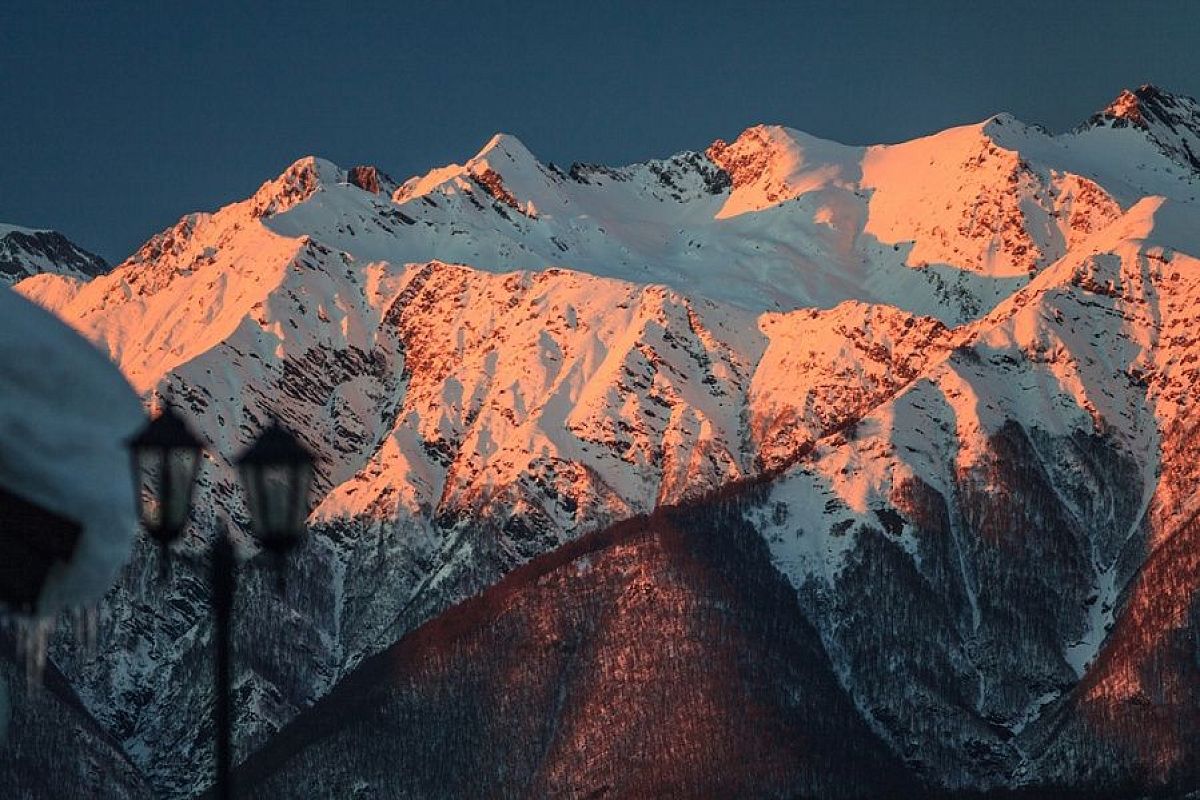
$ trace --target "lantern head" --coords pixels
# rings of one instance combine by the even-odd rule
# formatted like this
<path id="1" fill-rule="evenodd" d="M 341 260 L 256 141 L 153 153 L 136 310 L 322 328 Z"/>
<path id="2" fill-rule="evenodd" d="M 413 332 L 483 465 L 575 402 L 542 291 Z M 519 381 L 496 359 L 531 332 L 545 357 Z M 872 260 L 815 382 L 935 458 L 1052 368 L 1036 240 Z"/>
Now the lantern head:
<path id="1" fill-rule="evenodd" d="M 140 520 L 150 535 L 162 545 L 169 545 L 181 536 L 189 517 L 193 493 L 201 462 L 202 444 L 184 421 L 169 405 L 165 405 L 161 413 L 147 424 L 129 443 L 135 480 L 135 497 Z"/>
<path id="2" fill-rule="evenodd" d="M 288 552 L 302 541 L 307 516 L 314 461 L 312 454 L 292 433 L 274 421 L 237 460 L 255 537 L 266 550 L 279 554 Z"/>

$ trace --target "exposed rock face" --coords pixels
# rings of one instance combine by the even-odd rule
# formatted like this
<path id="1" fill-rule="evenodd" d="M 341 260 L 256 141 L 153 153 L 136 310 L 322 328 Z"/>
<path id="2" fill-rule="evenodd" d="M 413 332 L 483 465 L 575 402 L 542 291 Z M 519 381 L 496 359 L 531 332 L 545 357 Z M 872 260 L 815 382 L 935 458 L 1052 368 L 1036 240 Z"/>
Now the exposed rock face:
<path id="1" fill-rule="evenodd" d="M 348 181 L 349 183 L 373 194 L 381 193 L 380 174 L 376 168 L 372 166 L 357 166 L 350 169 L 348 173 Z"/>

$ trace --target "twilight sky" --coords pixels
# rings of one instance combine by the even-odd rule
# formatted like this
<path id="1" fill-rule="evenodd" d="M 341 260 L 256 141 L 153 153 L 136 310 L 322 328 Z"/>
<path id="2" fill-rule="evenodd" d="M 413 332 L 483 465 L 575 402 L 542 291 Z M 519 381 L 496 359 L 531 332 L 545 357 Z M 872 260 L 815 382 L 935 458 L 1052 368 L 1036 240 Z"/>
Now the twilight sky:
<path id="1" fill-rule="evenodd" d="M 848 143 L 893 142 L 1004 111 L 1059 131 L 1081 122 L 1125 87 L 1151 82 L 1178 93 L 1200 96 L 1200 62 L 1193 45 L 1200 28 L 1200 2 L 859 2 L 855 3 L 501 3 L 413 2 L 358 4 L 349 12 L 332 3 L 177 3 L 0 3 L 0 155 L 0 221 L 58 230 L 115 262 L 189 210 L 210 210 L 244 197 L 301 155 L 319 154 L 343 166 L 372 162 L 398 179 L 472 156 L 496 130 L 516 134 L 544 161 L 624 163 L 702 147 L 761 121 L 779 123 Z"/>

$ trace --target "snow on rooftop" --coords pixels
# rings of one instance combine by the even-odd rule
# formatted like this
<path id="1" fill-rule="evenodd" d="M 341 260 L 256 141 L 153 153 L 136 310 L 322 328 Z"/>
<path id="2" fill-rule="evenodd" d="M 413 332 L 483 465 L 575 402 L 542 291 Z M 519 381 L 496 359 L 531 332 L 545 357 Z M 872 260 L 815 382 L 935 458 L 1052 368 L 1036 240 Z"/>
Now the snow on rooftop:
<path id="1" fill-rule="evenodd" d="M 128 557 L 135 530 L 134 496 L 129 456 L 124 443 L 144 422 L 140 401 L 116 367 L 104 355 L 53 315 L 6 288 L 0 288 L 0 485 L 30 501 L 81 523 L 84 529 L 72 561 L 51 573 L 35 611 L 46 618 L 65 608 L 94 604 L 103 595 Z"/>

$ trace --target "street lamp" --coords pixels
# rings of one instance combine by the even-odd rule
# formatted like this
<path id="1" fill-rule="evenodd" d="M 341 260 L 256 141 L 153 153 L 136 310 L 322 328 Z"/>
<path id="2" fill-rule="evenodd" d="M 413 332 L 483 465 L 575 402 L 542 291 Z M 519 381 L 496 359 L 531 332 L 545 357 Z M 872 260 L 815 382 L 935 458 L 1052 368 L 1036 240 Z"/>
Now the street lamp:
<path id="1" fill-rule="evenodd" d="M 308 497 L 312 478 L 313 458 L 310 452 L 289 432 L 273 420 L 270 425 L 237 461 L 256 538 L 265 549 L 279 556 L 283 556 L 302 541 L 308 509 Z"/>
<path id="2" fill-rule="evenodd" d="M 180 537 L 188 519 L 194 487 L 200 466 L 202 446 L 200 441 L 170 405 L 164 405 L 162 412 L 147 424 L 143 430 L 129 442 L 135 478 L 141 478 L 135 485 L 135 498 L 139 518 L 149 534 L 164 549 Z M 149 482 L 151 496 L 146 498 L 141 489 L 141 480 Z"/>
<path id="3" fill-rule="evenodd" d="M 293 434 L 274 421 L 237 460 L 254 534 L 263 548 L 280 559 L 302 542 L 313 473 L 313 456 Z M 137 504 L 143 525 L 164 551 L 182 535 L 189 513 L 200 463 L 201 443 L 169 405 L 130 442 L 134 468 Z M 232 736 L 231 697 L 232 613 L 236 582 L 236 559 L 227 526 L 221 521 L 212 549 L 212 600 L 214 615 L 215 661 L 216 794 L 222 800 L 232 798 Z M 148 483 L 152 495 L 144 498 L 141 490 L 143 479 Z"/>

